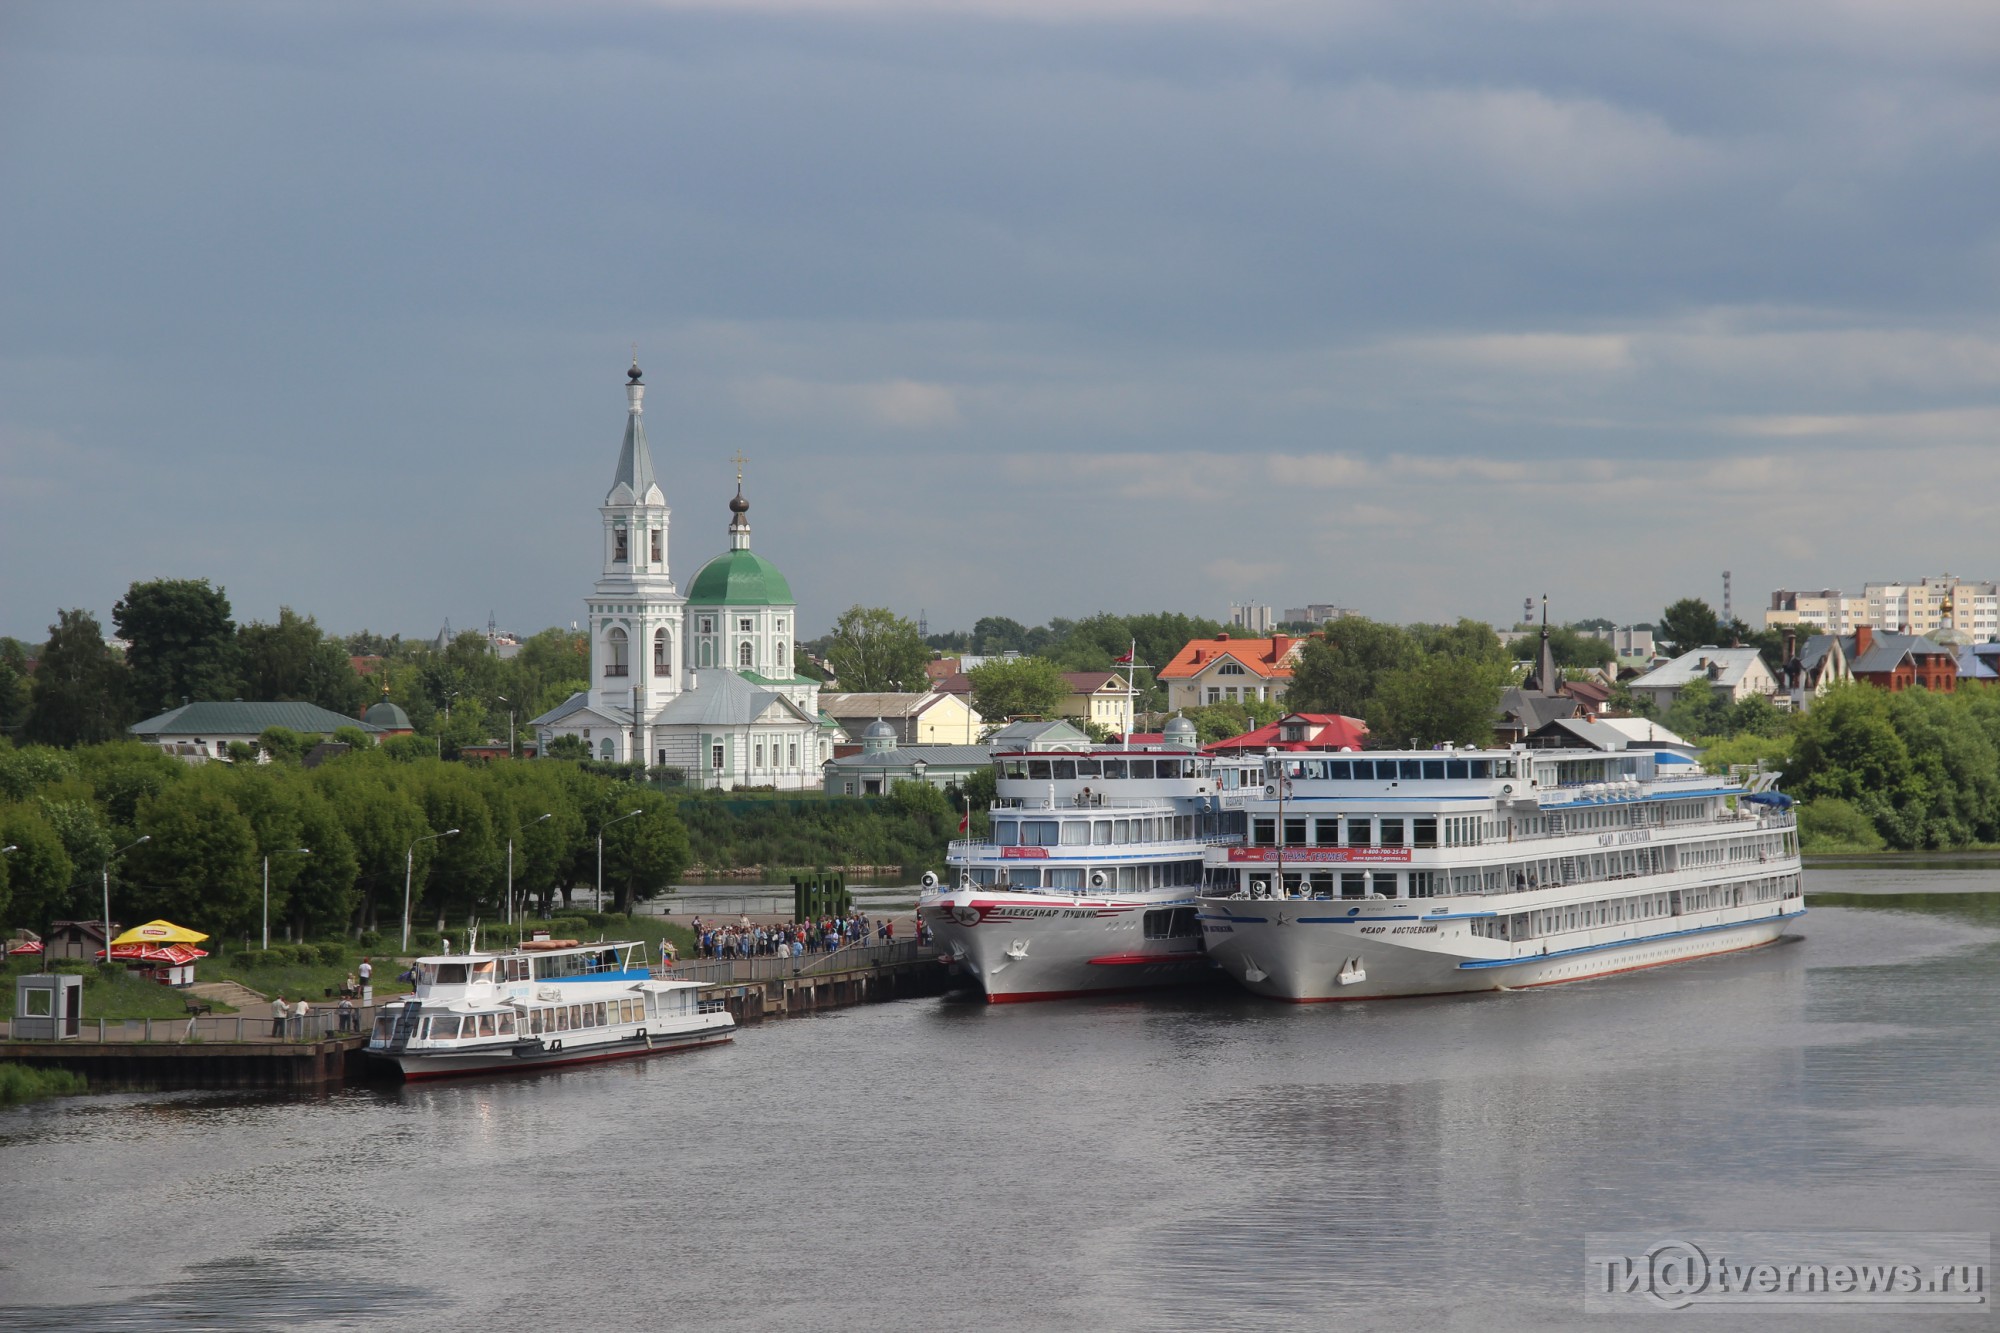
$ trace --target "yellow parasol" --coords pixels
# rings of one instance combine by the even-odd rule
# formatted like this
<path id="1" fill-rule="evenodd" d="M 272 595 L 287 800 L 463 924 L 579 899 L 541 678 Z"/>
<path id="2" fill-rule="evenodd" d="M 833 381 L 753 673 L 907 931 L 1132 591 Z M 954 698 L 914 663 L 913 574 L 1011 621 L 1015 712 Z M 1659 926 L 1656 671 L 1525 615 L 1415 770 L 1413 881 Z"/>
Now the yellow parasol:
<path id="1" fill-rule="evenodd" d="M 148 944 L 157 945 L 178 943 L 191 944 L 199 943 L 209 939 L 208 935 L 185 928 L 164 920 L 156 920 L 127 930 L 112 941 L 114 946 L 132 944 Z"/>

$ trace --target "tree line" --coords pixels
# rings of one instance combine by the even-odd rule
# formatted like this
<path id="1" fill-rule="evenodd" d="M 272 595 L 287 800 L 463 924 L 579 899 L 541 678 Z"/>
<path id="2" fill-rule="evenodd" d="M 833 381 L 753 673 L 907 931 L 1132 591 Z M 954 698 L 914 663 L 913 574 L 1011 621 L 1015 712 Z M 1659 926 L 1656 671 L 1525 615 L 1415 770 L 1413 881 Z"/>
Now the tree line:
<path id="1" fill-rule="evenodd" d="M 240 698 L 262 702 L 308 702 L 352 718 L 382 698 L 402 706 L 418 733 L 449 758 L 462 745 L 507 737 L 510 712 L 516 727 L 586 687 L 589 654 L 583 635 L 553 628 L 525 640 L 511 657 L 499 657 L 482 633 L 465 631 L 442 646 L 361 631 L 344 639 L 323 631 L 313 617 L 282 606 L 275 622 L 236 623 L 225 590 L 200 578 L 134 582 L 113 609 L 113 628 L 128 646 L 121 652 L 107 642 L 101 623 L 85 609 L 62 609 L 42 646 L 0 637 L 0 733 L 28 743 L 68 746 L 119 739 L 131 724 L 189 702 Z M 369 659 L 374 673 L 364 676 L 353 666 L 356 655 Z"/>
<path id="2" fill-rule="evenodd" d="M 415 746 L 357 748 L 308 770 L 292 758 L 259 764 L 187 764 L 141 742 L 119 741 L 66 749 L 0 744 L 0 845 L 16 848 L 0 858 L 0 920 L 42 930 L 51 920 L 99 918 L 104 871 L 110 869 L 113 917 L 127 925 L 160 916 L 214 934 L 257 933 L 268 857 L 272 929 L 297 939 L 400 927 L 407 869 L 416 922 L 505 917 L 509 838 L 516 899 L 546 909 L 596 891 L 598 833 L 602 833 L 605 901 L 624 911 L 679 875 L 691 857 L 688 836 L 666 795 L 564 762 L 449 764 Z M 268 734 L 264 748 L 273 755 L 297 754 L 299 738 Z"/>

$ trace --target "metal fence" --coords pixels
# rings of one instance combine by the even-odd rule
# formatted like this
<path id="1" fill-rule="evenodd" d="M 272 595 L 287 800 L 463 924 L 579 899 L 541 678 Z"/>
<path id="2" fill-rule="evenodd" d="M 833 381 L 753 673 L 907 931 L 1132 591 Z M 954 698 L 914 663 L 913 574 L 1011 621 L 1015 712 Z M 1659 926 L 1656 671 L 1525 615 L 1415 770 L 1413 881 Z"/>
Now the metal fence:
<path id="1" fill-rule="evenodd" d="M 78 1036 L 62 1042 L 105 1043 L 283 1042 L 294 1043 L 365 1034 L 373 1024 L 374 1007 L 353 1009 L 352 1029 L 342 1030 L 337 1009 L 314 1007 L 303 1020 L 295 1015 L 285 1018 L 281 1034 L 276 1019 L 246 1015 L 208 1015 L 196 1017 L 129 1020 L 82 1019 Z"/>

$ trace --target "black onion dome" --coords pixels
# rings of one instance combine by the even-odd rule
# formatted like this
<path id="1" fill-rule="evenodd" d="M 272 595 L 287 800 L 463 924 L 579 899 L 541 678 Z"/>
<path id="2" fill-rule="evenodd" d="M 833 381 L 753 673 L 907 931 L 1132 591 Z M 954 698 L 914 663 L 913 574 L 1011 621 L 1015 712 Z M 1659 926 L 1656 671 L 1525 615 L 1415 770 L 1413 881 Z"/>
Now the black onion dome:
<path id="1" fill-rule="evenodd" d="M 748 500 L 743 496 L 740 485 L 738 491 L 734 498 L 729 503 L 729 509 L 734 513 L 740 515 L 746 513 L 750 507 Z"/>
<path id="2" fill-rule="evenodd" d="M 641 382 L 643 373 L 635 360 L 628 373 L 629 382 L 636 384 Z"/>

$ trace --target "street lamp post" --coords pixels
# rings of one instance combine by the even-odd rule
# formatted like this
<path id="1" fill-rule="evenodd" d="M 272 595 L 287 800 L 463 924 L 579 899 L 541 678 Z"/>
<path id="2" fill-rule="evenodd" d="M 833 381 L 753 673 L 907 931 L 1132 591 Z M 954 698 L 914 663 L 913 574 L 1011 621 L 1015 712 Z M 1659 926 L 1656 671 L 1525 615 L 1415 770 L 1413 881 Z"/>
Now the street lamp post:
<path id="1" fill-rule="evenodd" d="M 515 751 L 515 728 L 516 710 L 512 701 L 506 696 L 496 696 L 496 701 L 509 704 L 509 759 L 517 757 Z"/>
<path id="2" fill-rule="evenodd" d="M 111 945 L 112 937 L 109 907 L 109 865 L 125 852 L 150 841 L 150 835 L 143 835 L 132 843 L 116 850 L 106 858 L 102 868 L 103 886 L 104 961 L 107 966 L 111 961 Z"/>
<path id="3" fill-rule="evenodd" d="M 597 860 L 596 911 L 602 913 L 603 863 L 603 840 L 605 830 L 618 823 L 639 815 L 644 811 L 635 809 L 601 826 L 597 838 Z"/>
<path id="4" fill-rule="evenodd" d="M 263 901 L 262 946 L 266 951 L 270 948 L 269 923 L 269 882 L 270 853 L 263 855 Z M 290 849 L 300 855 L 312 855 L 311 849 L 305 848 Z"/>
<path id="5" fill-rule="evenodd" d="M 412 841 L 406 851 L 406 883 L 405 900 L 402 921 L 402 952 L 407 953 L 409 946 L 411 903 L 411 887 L 412 883 L 414 846 L 421 843 L 456 835 L 461 831 L 458 829 L 451 829 L 444 832 L 425 836 Z"/>
<path id="6" fill-rule="evenodd" d="M 514 863 L 514 835 L 530 827 L 552 818 L 552 812 L 548 812 L 514 829 L 509 837 L 507 847 L 507 876 L 506 919 L 508 924 L 513 924 L 514 918 L 513 911 L 514 901 L 512 888 Z"/>

